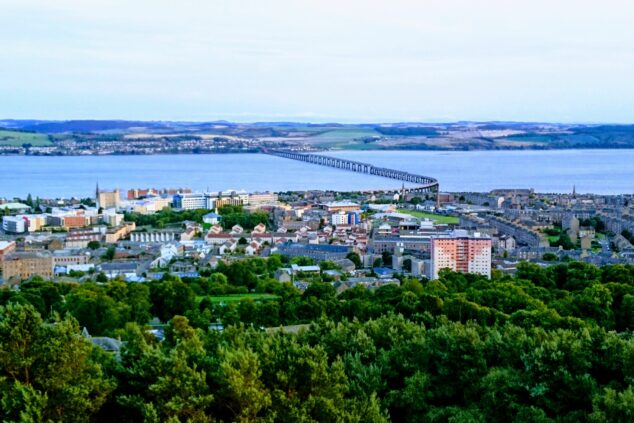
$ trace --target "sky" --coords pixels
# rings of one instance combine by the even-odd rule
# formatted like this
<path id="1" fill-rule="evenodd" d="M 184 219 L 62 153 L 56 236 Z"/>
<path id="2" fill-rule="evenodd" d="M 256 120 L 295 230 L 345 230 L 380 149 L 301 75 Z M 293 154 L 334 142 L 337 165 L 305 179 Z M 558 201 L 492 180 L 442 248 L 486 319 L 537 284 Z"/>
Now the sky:
<path id="1" fill-rule="evenodd" d="M 0 118 L 173 120 L 290 121 L 316 122 L 475 121 L 607 122 L 634 123 L 634 3 L 630 1 L 598 0 L 407 0 L 250 0 L 148 0 L 0 0 Z"/>

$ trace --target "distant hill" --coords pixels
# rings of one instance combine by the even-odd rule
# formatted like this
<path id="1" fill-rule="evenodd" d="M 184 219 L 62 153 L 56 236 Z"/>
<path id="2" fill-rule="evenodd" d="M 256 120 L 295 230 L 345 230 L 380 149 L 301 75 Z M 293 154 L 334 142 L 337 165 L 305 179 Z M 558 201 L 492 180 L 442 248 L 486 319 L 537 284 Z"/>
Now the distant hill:
<path id="1" fill-rule="evenodd" d="M 198 136 L 207 138 L 217 136 L 244 140 L 308 146 L 315 149 L 382 150 L 467 150 L 490 149 L 552 149 L 575 148 L 634 148 L 634 125 L 598 124 L 572 124 L 533 122 L 506 122 L 502 121 L 474 122 L 469 121 L 424 123 L 419 122 L 363 123 L 354 124 L 294 122 L 290 121 L 241 123 L 218 120 L 205 122 L 116 120 L 75 120 L 59 121 L 27 119 L 23 120 L 6 119 L 0 121 L 0 127 L 10 130 L 49 135 L 53 142 L 67 138 L 70 133 L 75 140 L 85 138 L 115 140 L 111 137 L 158 136 L 181 137 L 182 141 Z M 5 134 L 4 145 L 19 145 L 23 136 Z"/>
<path id="2" fill-rule="evenodd" d="M 23 126 L 21 129 L 43 133 L 79 132 L 80 133 L 105 131 L 116 130 L 126 130 L 137 127 L 150 128 L 166 128 L 165 124 L 161 122 L 123 121 L 125 120 L 70 120 L 72 121 L 52 122 L 38 122 Z"/>

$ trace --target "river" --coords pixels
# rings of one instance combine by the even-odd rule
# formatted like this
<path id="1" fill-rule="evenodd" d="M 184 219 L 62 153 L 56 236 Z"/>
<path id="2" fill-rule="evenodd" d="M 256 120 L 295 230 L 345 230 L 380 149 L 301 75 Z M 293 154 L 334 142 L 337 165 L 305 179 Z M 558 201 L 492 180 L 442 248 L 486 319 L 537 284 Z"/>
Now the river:
<path id="1" fill-rule="evenodd" d="M 259 154 L 234 154 L 200 155 L 180 155 L 126 156 L 0 156 L 0 197 L 25 197 L 28 193 L 45 198 L 79 196 L 92 196 L 97 182 L 103 188 L 186 187 L 198 190 L 244 189 L 248 191 L 279 191 L 313 189 L 352 190 L 398 188 L 401 182 Z M 528 150 L 523 151 L 340 151 L 326 154 L 434 177 L 439 180 L 442 191 L 487 191 L 497 188 L 533 188 L 540 192 L 571 192 L 574 184 L 580 193 L 589 192 L 603 194 L 634 193 L 634 150 Z"/>

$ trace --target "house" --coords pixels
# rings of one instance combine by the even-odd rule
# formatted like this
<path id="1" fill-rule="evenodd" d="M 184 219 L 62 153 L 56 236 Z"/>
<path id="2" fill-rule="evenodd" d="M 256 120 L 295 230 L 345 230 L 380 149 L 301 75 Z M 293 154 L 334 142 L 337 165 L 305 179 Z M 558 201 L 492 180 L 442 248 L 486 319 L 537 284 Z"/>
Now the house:
<path id="1" fill-rule="evenodd" d="M 207 224 L 216 225 L 217 225 L 221 218 L 221 216 L 213 212 L 206 214 L 202 217 L 203 222 Z"/>
<path id="2" fill-rule="evenodd" d="M 118 355 L 123 342 L 115 338 L 105 337 L 93 337 L 89 334 L 87 329 L 84 327 L 82 331 L 82 335 L 90 341 L 93 345 L 98 347 L 107 352 L 113 353 Z"/>
<path id="3" fill-rule="evenodd" d="M 216 223 L 209 229 L 209 233 L 214 234 L 220 234 L 224 231 L 223 230 L 222 226 Z"/>
<path id="4" fill-rule="evenodd" d="M 327 270 L 323 271 L 323 274 L 328 276 L 334 280 L 340 280 L 342 275 L 342 274 L 340 271 L 336 270 Z"/>
<path id="5" fill-rule="evenodd" d="M 498 248 L 503 251 L 508 251 L 510 252 L 516 249 L 516 243 L 515 238 L 509 235 L 504 234 L 500 236 L 499 236 L 497 244 Z"/>
<path id="6" fill-rule="evenodd" d="M 154 268 L 159 268 L 167 266 L 171 260 L 175 257 L 179 255 L 179 248 L 174 244 L 166 244 L 161 246 L 160 251 L 160 256 L 153 261 L 152 260 L 151 267 Z"/>
<path id="7" fill-rule="evenodd" d="M 256 254 L 260 249 L 260 244 L 256 241 L 252 241 L 246 246 L 245 250 L 245 254 L 248 256 L 252 256 Z"/>
<path id="8" fill-rule="evenodd" d="M 266 227 L 263 223 L 259 223 L 259 224 L 255 226 L 252 232 L 253 233 L 257 233 L 261 234 L 266 232 Z"/>
<path id="9" fill-rule="evenodd" d="M 320 273 L 321 270 L 319 266 L 315 265 L 301 266 L 294 264 L 291 265 L 291 270 L 293 274 L 302 273 Z"/>
<path id="10" fill-rule="evenodd" d="M 110 279 L 116 278 L 118 276 L 136 275 L 141 267 L 141 263 L 137 261 L 115 261 L 107 263 L 103 263 L 98 266 L 98 270 L 102 272 Z"/>
<path id="11" fill-rule="evenodd" d="M 196 266 L 191 263 L 192 262 L 184 261 L 177 261 L 170 266 L 170 273 L 187 273 L 196 272 Z"/>
<path id="12" fill-rule="evenodd" d="M 345 258 L 345 259 L 336 260 L 335 263 L 340 267 L 343 272 L 349 273 L 353 272 L 356 268 L 355 264 L 349 259 Z"/>
<path id="13" fill-rule="evenodd" d="M 392 278 L 394 274 L 394 270 L 389 268 L 379 267 L 380 268 L 375 268 L 373 269 L 375 274 L 381 279 L 387 279 Z"/>
<path id="14" fill-rule="evenodd" d="M 282 283 L 291 282 L 291 276 L 289 271 L 288 270 L 290 269 L 279 269 L 275 271 L 274 277 L 277 281 Z"/>
<path id="15" fill-rule="evenodd" d="M 222 244 L 219 248 L 219 254 L 222 255 L 229 254 L 235 252 L 235 251 L 237 247 L 237 242 L 232 240 L 228 240 Z"/>
<path id="16" fill-rule="evenodd" d="M 233 241 L 234 237 L 234 235 L 233 234 L 225 233 L 212 233 L 210 230 L 205 237 L 205 242 L 208 244 L 216 245 L 220 245 L 225 243 L 229 241 Z"/>
<path id="17" fill-rule="evenodd" d="M 244 230 L 240 225 L 236 224 L 231 228 L 231 232 L 229 233 L 236 235 L 241 235 L 244 231 Z"/>

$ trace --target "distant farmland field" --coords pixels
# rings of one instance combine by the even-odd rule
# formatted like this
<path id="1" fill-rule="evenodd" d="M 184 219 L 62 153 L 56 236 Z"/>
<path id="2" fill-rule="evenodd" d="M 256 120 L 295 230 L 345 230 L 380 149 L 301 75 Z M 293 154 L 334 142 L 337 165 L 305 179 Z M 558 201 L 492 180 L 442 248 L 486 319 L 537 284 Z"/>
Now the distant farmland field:
<path id="1" fill-rule="evenodd" d="M 30 144 L 35 147 L 40 146 L 47 146 L 52 144 L 47 135 L 35 133 L 14 131 L 4 130 L 0 130 L 0 146 L 21 146 L 24 144 Z"/>
<path id="2" fill-rule="evenodd" d="M 378 132 L 371 128 L 336 128 L 319 134 L 309 138 L 311 143 L 325 147 L 336 148 L 344 148 L 362 143 L 359 139 L 377 136 L 382 136 Z"/>

